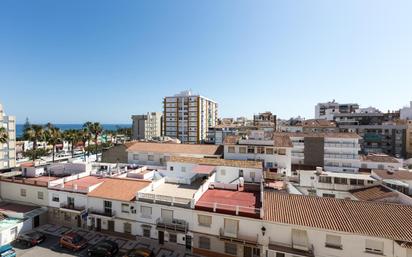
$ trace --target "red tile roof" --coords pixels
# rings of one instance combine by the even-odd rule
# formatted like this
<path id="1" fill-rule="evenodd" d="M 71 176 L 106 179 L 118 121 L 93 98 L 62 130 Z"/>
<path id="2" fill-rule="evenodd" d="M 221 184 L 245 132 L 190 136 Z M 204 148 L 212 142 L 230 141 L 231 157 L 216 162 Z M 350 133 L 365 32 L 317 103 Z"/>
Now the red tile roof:
<path id="1" fill-rule="evenodd" d="M 189 163 L 202 165 L 215 166 L 237 167 L 241 168 L 245 168 L 262 169 L 263 165 L 262 161 L 244 160 L 229 160 L 225 159 L 209 158 L 199 158 L 189 157 L 171 156 L 169 160 L 169 162 L 174 162 Z"/>
<path id="2" fill-rule="evenodd" d="M 96 185 L 105 181 L 105 178 L 93 176 L 88 176 L 82 178 L 66 182 L 65 184 L 64 182 L 64 188 L 68 189 L 70 188 L 74 188 L 74 187 L 76 184 L 78 189 L 83 188 L 87 188 L 91 186 Z"/>
<path id="3" fill-rule="evenodd" d="M 388 188 L 381 185 L 376 185 L 378 186 L 373 186 L 371 187 L 352 190 L 349 192 L 358 199 L 364 201 L 372 201 L 381 200 L 387 198 L 397 197 L 398 193 L 393 191 Z"/>
<path id="4" fill-rule="evenodd" d="M 329 198 L 324 198 L 308 196 L 281 194 L 274 192 L 264 192 L 264 219 L 273 222 L 291 224 L 301 226 L 318 228 L 328 230 L 341 231 L 351 233 L 391 239 L 412 242 L 412 207 L 404 205 L 362 201 L 357 201 Z"/>
<path id="5" fill-rule="evenodd" d="M 135 142 L 128 144 L 127 152 L 147 152 L 170 153 L 176 153 L 181 154 L 185 153 L 187 154 L 210 155 L 222 155 L 223 151 L 222 147 L 218 145 L 193 144 L 178 144 L 162 143 L 140 142 Z"/>
<path id="6" fill-rule="evenodd" d="M 362 159 L 363 161 L 376 162 L 380 162 L 395 163 L 399 163 L 399 161 L 395 158 L 394 157 L 383 154 L 371 154 L 367 155 L 362 155 Z"/>
<path id="7" fill-rule="evenodd" d="M 152 182 L 144 180 L 129 179 L 111 178 L 105 178 L 105 181 L 95 189 L 88 194 L 89 197 L 94 197 L 114 200 L 123 201 L 131 201 L 135 199 L 137 192 L 146 187 Z"/>
<path id="8" fill-rule="evenodd" d="M 373 170 L 372 172 L 376 174 L 379 178 L 384 179 L 406 180 L 412 180 L 412 172 L 408 171 L 401 170 L 390 172 L 392 171 L 382 170 Z M 374 174 L 373 176 L 375 177 Z"/>
<path id="9" fill-rule="evenodd" d="M 21 213 L 25 213 L 30 212 L 34 210 L 40 208 L 37 206 L 25 205 L 14 203 L 10 203 L 4 202 L 0 204 L 0 212 L 8 212 Z"/>

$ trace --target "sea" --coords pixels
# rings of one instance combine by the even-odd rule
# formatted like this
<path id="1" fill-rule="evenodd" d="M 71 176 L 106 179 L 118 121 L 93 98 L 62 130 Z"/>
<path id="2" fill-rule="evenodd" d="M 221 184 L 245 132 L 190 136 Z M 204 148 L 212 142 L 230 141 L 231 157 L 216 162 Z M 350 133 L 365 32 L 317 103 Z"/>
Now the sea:
<path id="1" fill-rule="evenodd" d="M 58 128 L 62 131 L 72 129 L 81 129 L 83 126 L 83 124 L 53 124 L 54 126 Z M 104 130 L 116 130 L 119 128 L 131 128 L 132 125 L 130 124 L 101 124 Z M 23 134 L 23 130 L 24 124 L 16 124 L 16 137 L 21 137 Z"/>

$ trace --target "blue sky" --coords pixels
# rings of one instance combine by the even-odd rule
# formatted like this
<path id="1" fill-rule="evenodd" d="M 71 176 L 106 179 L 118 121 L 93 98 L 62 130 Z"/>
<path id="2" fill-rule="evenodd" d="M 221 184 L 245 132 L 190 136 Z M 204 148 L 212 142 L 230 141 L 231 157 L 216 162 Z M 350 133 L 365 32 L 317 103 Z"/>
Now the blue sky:
<path id="1" fill-rule="evenodd" d="M 160 111 L 163 96 L 170 95 L 189 88 L 219 102 L 219 116 L 250 116 L 257 112 L 269 110 L 284 118 L 300 115 L 312 118 L 315 103 L 335 99 L 340 102 L 357 102 L 364 106 L 376 106 L 383 110 L 399 108 L 409 103 L 412 97 L 412 1 L 346 0 L 286 0 L 282 1 L 236 0 L 183 0 L 171 1 L 149 0 L 92 1 L 76 0 L 38 0 L 34 1 L 2 0 L 0 4 L 0 99 L 8 113 L 17 116 L 18 122 L 23 122 L 27 116 L 34 122 L 75 123 L 92 120 L 108 123 L 129 123 L 131 115 L 151 111 Z"/>

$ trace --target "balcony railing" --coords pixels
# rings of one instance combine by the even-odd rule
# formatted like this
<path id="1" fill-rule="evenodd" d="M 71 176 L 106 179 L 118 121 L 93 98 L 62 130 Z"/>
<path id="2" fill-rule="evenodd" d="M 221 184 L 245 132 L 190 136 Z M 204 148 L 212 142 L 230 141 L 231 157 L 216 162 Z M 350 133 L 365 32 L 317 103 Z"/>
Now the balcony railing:
<path id="1" fill-rule="evenodd" d="M 86 210 L 86 207 L 84 206 L 77 206 L 73 204 L 62 204 L 64 203 L 60 204 L 60 208 L 66 210 L 78 212 L 82 212 Z"/>
<path id="2" fill-rule="evenodd" d="M 233 242 L 235 243 L 248 244 L 258 245 L 258 234 L 255 235 L 257 236 L 246 236 L 241 234 L 237 231 L 235 232 L 231 232 L 227 231 L 223 228 L 220 228 L 219 232 L 219 236 L 221 240 Z"/>
<path id="3" fill-rule="evenodd" d="M 174 205 L 182 207 L 187 207 L 187 208 L 191 206 L 192 200 L 191 198 L 174 197 L 170 196 L 162 195 L 151 193 L 145 193 L 139 192 L 138 195 L 138 200 L 149 201 L 155 203 L 170 205 L 174 206 Z"/>
<path id="4" fill-rule="evenodd" d="M 102 210 L 96 210 L 92 209 L 91 208 L 90 213 L 94 215 L 102 216 L 110 218 L 114 218 L 116 216 L 116 212 L 113 210 L 109 211 L 105 210 L 101 211 Z"/>
<path id="5" fill-rule="evenodd" d="M 158 218 L 156 222 L 156 225 L 157 229 L 161 229 L 175 231 L 179 231 L 185 233 L 188 231 L 188 223 L 184 220 L 175 219 L 169 220 L 161 218 Z"/>
<path id="6" fill-rule="evenodd" d="M 285 245 L 280 243 L 276 243 L 270 242 L 269 245 L 269 250 L 270 250 L 278 252 L 290 254 L 294 256 L 297 256 L 314 257 L 314 249 L 312 244 L 307 250 L 305 250 L 294 248 L 290 245 Z"/>

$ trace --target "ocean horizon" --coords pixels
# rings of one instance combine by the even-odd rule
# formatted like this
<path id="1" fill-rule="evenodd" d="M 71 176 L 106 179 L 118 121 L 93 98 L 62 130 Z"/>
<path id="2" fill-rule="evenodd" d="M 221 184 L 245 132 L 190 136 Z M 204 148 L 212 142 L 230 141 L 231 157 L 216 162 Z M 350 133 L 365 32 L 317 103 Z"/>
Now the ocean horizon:
<path id="1" fill-rule="evenodd" d="M 56 127 L 63 131 L 71 129 L 80 129 L 83 127 L 83 123 L 81 124 L 52 124 Z M 104 130 L 115 130 L 119 128 L 131 128 L 132 124 L 101 124 Z M 23 130 L 24 124 L 16 124 L 16 137 L 21 137 L 23 134 Z"/>

